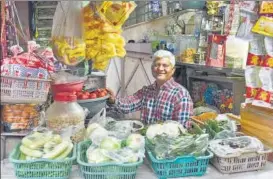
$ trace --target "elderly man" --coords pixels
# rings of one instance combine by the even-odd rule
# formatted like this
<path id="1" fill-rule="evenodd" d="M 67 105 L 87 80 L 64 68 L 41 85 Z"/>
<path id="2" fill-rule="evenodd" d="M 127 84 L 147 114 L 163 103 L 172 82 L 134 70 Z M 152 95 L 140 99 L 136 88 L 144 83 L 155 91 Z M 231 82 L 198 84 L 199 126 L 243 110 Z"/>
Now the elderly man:
<path id="1" fill-rule="evenodd" d="M 155 82 L 151 85 L 145 86 L 132 95 L 124 98 L 116 98 L 111 90 L 109 90 L 110 95 L 109 102 L 110 104 L 114 104 L 125 114 L 137 111 L 141 111 L 141 120 L 148 124 L 156 122 L 158 120 L 174 120 L 178 121 L 186 127 L 190 127 L 189 118 L 192 113 L 193 109 L 193 104 L 189 92 L 182 86 L 174 81 L 172 77 L 175 71 L 175 57 L 171 52 L 163 50 L 159 50 L 154 54 L 153 58 L 153 62 L 151 68 L 154 79 L 155 77 Z"/>

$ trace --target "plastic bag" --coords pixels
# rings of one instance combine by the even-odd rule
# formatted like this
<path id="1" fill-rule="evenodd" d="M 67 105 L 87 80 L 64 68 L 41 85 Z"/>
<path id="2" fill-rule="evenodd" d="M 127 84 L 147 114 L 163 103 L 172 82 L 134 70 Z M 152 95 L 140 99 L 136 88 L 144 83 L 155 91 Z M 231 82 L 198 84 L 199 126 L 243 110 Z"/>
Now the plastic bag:
<path id="1" fill-rule="evenodd" d="M 106 130 L 109 136 L 111 136 L 115 137 L 119 139 L 123 139 L 126 138 L 132 133 L 142 130 L 144 127 L 143 123 L 139 121 L 135 120 L 124 120 L 118 121 L 110 117 L 106 117 L 106 111 L 104 107 L 101 111 L 94 116 L 93 117 L 89 122 L 88 126 L 89 126 L 95 123 L 98 124 Z"/>
<path id="2" fill-rule="evenodd" d="M 85 43 L 82 39 L 82 33 L 81 35 L 82 27 L 81 10 L 82 6 L 82 2 L 74 1 L 63 1 L 58 3 L 53 19 L 52 34 L 53 50 L 58 60 L 66 64 L 66 65 L 70 65 L 74 66 L 76 65 L 85 59 L 85 51 L 86 47 Z"/>
<path id="3" fill-rule="evenodd" d="M 218 156 L 223 157 L 235 157 L 239 156 L 243 153 L 252 152 L 263 151 L 264 149 L 264 147 L 261 141 L 260 141 L 256 138 L 248 136 L 243 136 L 241 137 L 237 137 L 225 139 L 220 139 L 211 141 L 209 144 L 209 148 L 212 152 Z"/>
<path id="4" fill-rule="evenodd" d="M 149 140 L 147 145 L 148 147 L 156 157 L 158 159 L 162 159 L 175 158 L 181 156 L 189 155 L 200 156 L 204 155 L 204 153 L 207 149 L 208 145 L 209 135 L 207 134 L 203 134 L 198 136 L 188 135 L 184 136 L 180 136 L 174 139 L 168 138 L 166 135 L 162 134 L 164 135 L 159 135 L 154 138 L 154 144 L 150 143 L 150 141 Z"/>
<path id="5" fill-rule="evenodd" d="M 65 128 L 60 131 L 60 136 L 61 134 L 62 138 L 67 138 L 65 139 L 70 140 L 74 143 L 78 143 L 84 140 L 85 138 L 86 129 L 85 128 L 84 123 L 81 123 L 77 125 L 69 126 L 66 128 Z"/>
<path id="6" fill-rule="evenodd" d="M 215 135 L 214 140 L 221 139 L 225 139 L 229 138 L 236 137 L 236 133 L 235 133 L 232 131 L 228 130 L 224 130 L 220 132 Z"/>

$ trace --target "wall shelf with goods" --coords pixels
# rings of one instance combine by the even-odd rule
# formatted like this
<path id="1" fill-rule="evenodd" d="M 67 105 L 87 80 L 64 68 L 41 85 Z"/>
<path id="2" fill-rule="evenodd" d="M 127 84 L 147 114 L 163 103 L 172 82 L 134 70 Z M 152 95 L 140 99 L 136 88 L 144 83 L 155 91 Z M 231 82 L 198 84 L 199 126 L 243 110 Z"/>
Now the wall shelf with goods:
<path id="1" fill-rule="evenodd" d="M 192 64 L 177 62 L 176 65 L 176 72 L 174 76 L 175 80 L 188 89 L 191 93 L 193 89 L 193 85 L 192 82 L 197 81 L 201 82 L 205 82 L 206 84 L 213 83 L 219 86 L 219 90 L 228 91 L 232 96 L 232 110 L 228 111 L 222 111 L 225 112 L 231 112 L 235 114 L 240 114 L 240 104 L 244 102 L 245 84 L 244 69 L 223 68 L 207 66 L 206 65 Z M 127 52 L 126 57 L 145 60 L 148 61 L 152 61 L 153 51 L 152 53 L 151 43 L 130 43 L 125 46 Z"/>
<path id="2" fill-rule="evenodd" d="M 53 17 L 57 6 L 58 1 L 36 1 L 34 7 L 35 17 L 35 21 L 36 29 L 35 36 L 37 43 L 44 47 L 49 46 L 51 37 L 51 33 L 53 21 Z"/>

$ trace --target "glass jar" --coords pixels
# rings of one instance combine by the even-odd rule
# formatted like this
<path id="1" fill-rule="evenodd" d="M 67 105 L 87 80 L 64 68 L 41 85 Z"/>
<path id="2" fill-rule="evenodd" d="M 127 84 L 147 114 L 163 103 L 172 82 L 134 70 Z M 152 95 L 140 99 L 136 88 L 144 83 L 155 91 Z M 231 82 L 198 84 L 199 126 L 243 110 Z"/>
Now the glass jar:
<path id="1" fill-rule="evenodd" d="M 79 136 L 72 136 L 75 135 L 79 135 L 74 133 L 76 131 L 81 131 L 83 134 L 82 130 L 86 129 L 85 128 L 84 123 L 86 115 L 84 110 L 77 102 L 77 96 L 68 92 L 60 92 L 62 93 L 57 93 L 54 97 L 54 101 L 51 106 L 47 109 L 46 114 L 46 118 L 47 128 L 48 128 L 58 133 L 60 133 L 64 130 L 70 128 L 72 129 L 71 136 L 72 140 L 74 139 L 72 138 L 77 138 L 75 142 L 79 142 L 79 140 L 78 139 L 84 137 L 82 136 L 78 137 Z"/>

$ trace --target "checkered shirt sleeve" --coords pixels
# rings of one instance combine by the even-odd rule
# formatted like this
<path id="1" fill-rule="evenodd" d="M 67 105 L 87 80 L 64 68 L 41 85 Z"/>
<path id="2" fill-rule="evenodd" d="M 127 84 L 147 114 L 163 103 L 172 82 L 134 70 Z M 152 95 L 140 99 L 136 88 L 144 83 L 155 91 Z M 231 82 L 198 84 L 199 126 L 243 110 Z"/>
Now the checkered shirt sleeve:
<path id="1" fill-rule="evenodd" d="M 115 103 L 117 107 L 118 108 L 125 114 L 131 113 L 140 110 L 142 108 L 142 104 L 143 94 L 144 94 L 143 89 L 141 89 L 132 95 L 128 96 L 124 98 L 117 98 Z"/>

